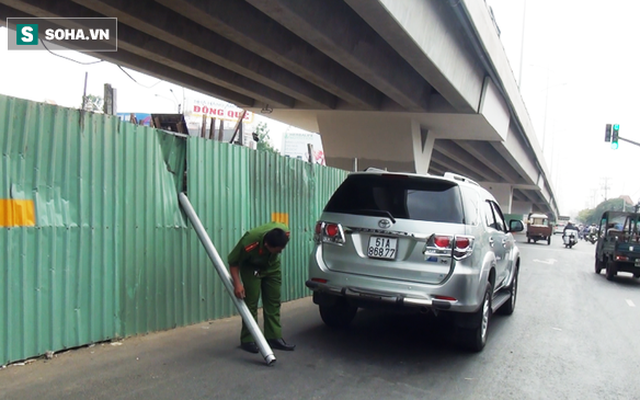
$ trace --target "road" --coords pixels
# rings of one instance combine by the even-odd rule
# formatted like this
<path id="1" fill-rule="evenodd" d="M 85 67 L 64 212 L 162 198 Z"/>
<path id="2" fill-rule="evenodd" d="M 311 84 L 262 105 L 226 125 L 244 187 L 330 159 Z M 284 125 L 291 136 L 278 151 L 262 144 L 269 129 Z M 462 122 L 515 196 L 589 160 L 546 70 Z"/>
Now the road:
<path id="1" fill-rule="evenodd" d="M 594 273 L 593 264 L 594 245 L 581 241 L 574 249 L 563 249 L 560 236 L 554 236 L 551 245 L 519 243 L 522 255 L 519 296 L 515 312 L 511 317 L 497 316 L 491 320 L 488 343 L 483 352 L 476 354 L 462 351 L 451 342 L 448 329 L 423 316 L 397 315 L 361 310 L 349 331 L 333 331 L 323 325 L 309 297 L 283 305 L 283 324 L 286 339 L 299 345 L 295 352 L 275 352 L 278 359 L 274 367 L 267 367 L 261 357 L 237 349 L 240 321 L 238 317 L 214 321 L 80 349 L 58 354 L 51 360 L 38 360 L 22 366 L 10 366 L 0 371 L 0 399 L 376 399 L 640 399 L 640 281 L 622 273 L 613 283 Z"/>

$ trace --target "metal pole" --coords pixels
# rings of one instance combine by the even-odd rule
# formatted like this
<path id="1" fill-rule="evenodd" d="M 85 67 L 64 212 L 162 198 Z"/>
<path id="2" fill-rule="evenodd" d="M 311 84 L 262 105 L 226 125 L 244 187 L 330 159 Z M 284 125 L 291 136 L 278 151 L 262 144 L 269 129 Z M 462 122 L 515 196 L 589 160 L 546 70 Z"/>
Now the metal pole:
<path id="1" fill-rule="evenodd" d="M 526 0 L 524 0 L 523 9 L 522 29 L 521 36 L 520 60 L 520 64 L 518 82 L 518 86 L 521 92 L 522 90 L 522 79 L 523 63 L 524 45 L 525 33 L 526 11 Z"/>
<path id="2" fill-rule="evenodd" d="M 213 263 L 228 293 L 246 325 L 254 338 L 259 349 L 267 364 L 271 366 L 276 360 L 272 350 L 263 335 L 257 323 L 254 319 L 244 301 L 235 296 L 233 287 L 230 275 L 216 249 L 199 219 L 188 198 L 184 193 L 179 193 L 179 200 L 187 216 L 191 222 L 209 257 Z"/>
<path id="3" fill-rule="evenodd" d="M 88 72 L 85 72 L 84 87 L 82 101 L 82 111 L 84 111 L 86 106 L 86 101 L 87 95 L 86 97 L 87 88 Z"/>

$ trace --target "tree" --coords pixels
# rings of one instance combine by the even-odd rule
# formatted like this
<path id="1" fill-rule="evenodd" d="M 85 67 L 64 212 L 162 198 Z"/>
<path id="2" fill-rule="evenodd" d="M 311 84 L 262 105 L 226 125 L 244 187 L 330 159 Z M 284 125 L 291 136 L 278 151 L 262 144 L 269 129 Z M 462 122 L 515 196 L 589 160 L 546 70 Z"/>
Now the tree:
<path id="1" fill-rule="evenodd" d="M 280 154 L 269 142 L 269 130 L 267 124 L 264 122 L 259 122 L 254 133 L 254 137 L 258 138 L 257 146 L 257 150 L 266 151 L 276 154 Z"/>
<path id="2" fill-rule="evenodd" d="M 84 110 L 89 112 L 102 113 L 103 111 L 103 98 L 100 96 L 89 94 L 84 99 Z"/>
<path id="3" fill-rule="evenodd" d="M 602 215 L 605 211 L 623 211 L 624 208 L 627 211 L 633 211 L 633 206 L 626 205 L 626 208 L 624 204 L 625 200 L 622 198 L 616 198 L 603 201 L 597 206 L 593 209 L 585 209 L 579 212 L 577 219 L 581 222 L 588 225 L 593 223 L 597 225 L 600 223 L 600 219 Z"/>

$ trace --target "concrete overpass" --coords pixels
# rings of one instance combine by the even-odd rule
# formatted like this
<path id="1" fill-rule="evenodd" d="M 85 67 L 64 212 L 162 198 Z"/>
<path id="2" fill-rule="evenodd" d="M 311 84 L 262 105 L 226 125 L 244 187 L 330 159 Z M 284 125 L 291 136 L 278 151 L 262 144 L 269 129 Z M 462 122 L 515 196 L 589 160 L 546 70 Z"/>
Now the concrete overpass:
<path id="1" fill-rule="evenodd" d="M 440 173 L 451 171 L 471 177 L 493 192 L 507 213 L 545 212 L 559 215 L 548 172 L 531 122 L 486 5 L 482 0 L 237 0 L 217 1 L 179 0 L 0 0 L 0 19 L 10 16 L 115 16 L 119 19 L 118 53 L 94 53 L 99 58 L 126 66 L 258 112 L 270 111 L 269 117 L 321 134 L 329 165 L 349 170 L 373 166 L 402 171 Z"/>

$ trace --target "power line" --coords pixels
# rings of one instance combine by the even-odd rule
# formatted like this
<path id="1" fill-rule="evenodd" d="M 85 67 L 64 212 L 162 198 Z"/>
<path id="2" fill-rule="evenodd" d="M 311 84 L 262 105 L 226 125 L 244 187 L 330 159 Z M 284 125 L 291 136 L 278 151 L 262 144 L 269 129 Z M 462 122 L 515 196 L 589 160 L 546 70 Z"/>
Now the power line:
<path id="1" fill-rule="evenodd" d="M 68 57 L 63 56 L 59 54 L 52 52 L 46 45 L 44 40 L 40 40 L 44 48 L 51 54 L 73 62 L 77 63 L 81 65 L 90 65 L 99 63 L 104 61 L 105 60 L 100 60 L 89 62 L 81 62 Z"/>
<path id="2" fill-rule="evenodd" d="M 132 80 L 137 84 L 145 88 L 150 89 L 154 87 L 160 83 L 164 81 L 160 80 L 159 80 L 154 84 L 150 86 L 147 86 L 143 85 L 133 78 L 130 74 L 125 71 L 123 67 L 118 64 L 116 64 L 120 70 L 121 70 Z"/>

